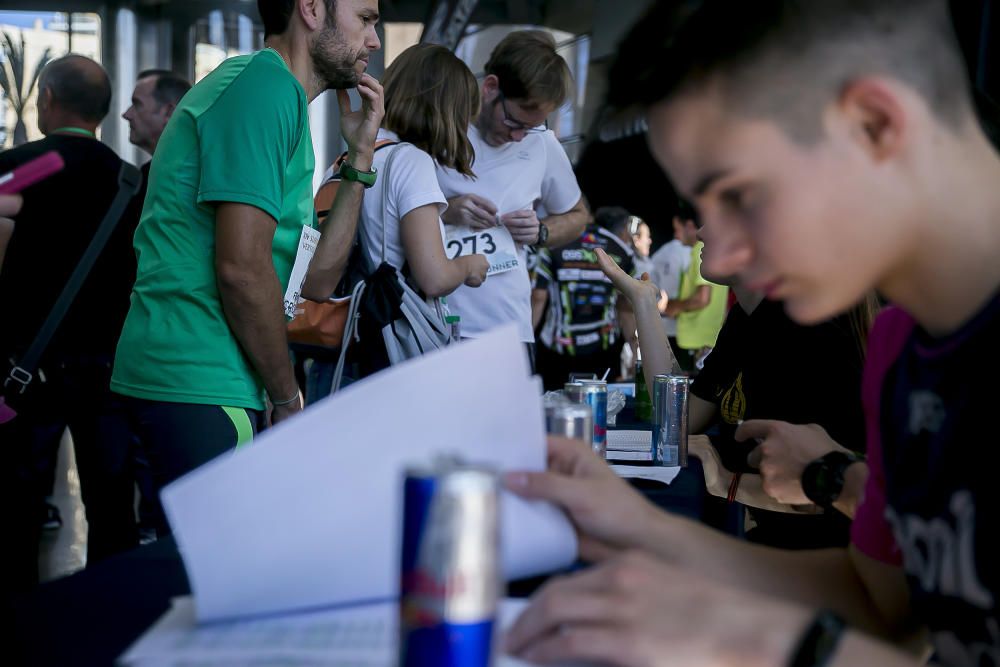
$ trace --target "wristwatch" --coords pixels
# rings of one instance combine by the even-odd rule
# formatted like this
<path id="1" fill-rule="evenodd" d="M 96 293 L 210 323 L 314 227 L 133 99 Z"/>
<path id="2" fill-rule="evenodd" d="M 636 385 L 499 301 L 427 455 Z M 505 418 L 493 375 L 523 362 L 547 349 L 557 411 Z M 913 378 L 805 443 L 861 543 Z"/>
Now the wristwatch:
<path id="1" fill-rule="evenodd" d="M 811 462 L 804 468 L 801 478 L 801 482 L 804 494 L 813 502 L 822 508 L 830 508 L 839 497 L 843 489 L 846 470 L 853 463 L 865 460 L 864 456 L 853 452 L 837 450 L 829 453 Z"/>
<path id="2" fill-rule="evenodd" d="M 358 170 L 345 161 L 342 164 L 339 170 L 339 175 L 343 180 L 359 182 L 367 189 L 371 187 L 376 183 L 377 175 L 377 171 L 374 167 L 368 172 Z"/>
<path id="3" fill-rule="evenodd" d="M 547 226 L 543 223 L 539 223 L 538 237 L 536 241 L 533 245 L 537 247 L 544 247 L 548 240 L 549 236 L 549 230 Z"/>

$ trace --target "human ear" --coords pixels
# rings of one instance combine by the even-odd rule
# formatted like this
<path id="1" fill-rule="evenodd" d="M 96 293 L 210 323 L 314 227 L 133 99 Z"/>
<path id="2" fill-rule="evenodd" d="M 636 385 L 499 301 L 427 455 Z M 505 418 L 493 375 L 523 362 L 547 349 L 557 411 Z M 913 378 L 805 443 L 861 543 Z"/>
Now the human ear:
<path id="1" fill-rule="evenodd" d="M 483 99 L 483 104 L 490 103 L 494 99 L 499 91 L 499 80 L 497 76 L 489 73 L 482 81 Z"/>
<path id="2" fill-rule="evenodd" d="M 325 18 L 326 6 L 324 0 L 298 0 L 297 4 L 299 14 L 309 31 L 316 31 L 323 27 Z"/>
<path id="3" fill-rule="evenodd" d="M 872 157 L 878 161 L 886 160 L 899 153 L 906 139 L 907 119 L 906 104 L 903 91 L 892 82 L 875 78 L 867 78 L 852 82 L 842 92 L 839 102 L 839 110 L 847 120 L 851 137 Z"/>

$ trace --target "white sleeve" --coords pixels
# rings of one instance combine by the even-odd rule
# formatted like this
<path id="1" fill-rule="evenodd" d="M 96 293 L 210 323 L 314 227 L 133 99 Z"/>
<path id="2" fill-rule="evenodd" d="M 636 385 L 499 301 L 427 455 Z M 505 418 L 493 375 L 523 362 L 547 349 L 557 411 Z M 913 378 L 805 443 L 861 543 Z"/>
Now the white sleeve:
<path id="1" fill-rule="evenodd" d="M 434 161 L 428 154 L 412 145 L 401 145 L 398 150 L 399 154 L 393 157 L 388 185 L 393 214 L 400 220 L 408 213 L 419 207 L 434 203 L 438 204 L 439 216 L 447 207 L 447 201 L 442 192 L 437 180 Z"/>
<path id="2" fill-rule="evenodd" d="M 543 135 L 543 144 L 545 151 L 546 168 L 541 190 L 541 201 L 549 215 L 557 215 L 567 212 L 577 204 L 581 197 L 581 192 L 568 157 L 565 151 L 553 132 L 547 130 Z"/>

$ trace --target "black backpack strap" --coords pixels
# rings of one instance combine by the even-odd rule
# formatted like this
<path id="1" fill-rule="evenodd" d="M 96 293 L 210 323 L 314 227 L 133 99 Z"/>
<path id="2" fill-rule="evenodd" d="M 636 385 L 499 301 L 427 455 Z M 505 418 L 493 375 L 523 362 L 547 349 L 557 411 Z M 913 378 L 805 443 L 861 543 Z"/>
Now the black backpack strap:
<path id="1" fill-rule="evenodd" d="M 20 361 L 15 363 L 4 383 L 5 388 L 12 384 L 21 385 L 17 393 L 23 393 L 34 378 L 34 374 L 42 355 L 62 321 L 124 212 L 141 185 L 142 177 L 138 168 L 131 164 L 123 161 L 118 176 L 118 191 L 94 236 L 78 263 L 39 331 Z"/>

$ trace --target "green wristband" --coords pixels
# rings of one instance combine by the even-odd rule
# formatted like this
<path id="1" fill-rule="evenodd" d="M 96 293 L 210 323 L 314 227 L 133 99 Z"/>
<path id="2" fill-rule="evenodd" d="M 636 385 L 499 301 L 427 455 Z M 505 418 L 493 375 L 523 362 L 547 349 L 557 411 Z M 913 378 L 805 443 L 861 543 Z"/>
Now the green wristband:
<path id="1" fill-rule="evenodd" d="M 358 170 L 345 161 L 341 166 L 339 172 L 340 177 L 344 180 L 358 182 L 362 184 L 366 189 L 371 187 L 376 183 L 377 177 L 377 171 L 374 167 L 369 171 L 366 172 Z"/>

